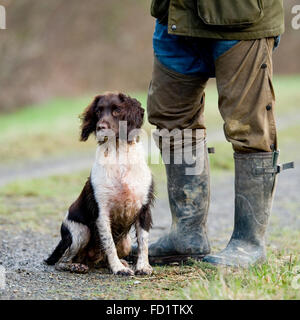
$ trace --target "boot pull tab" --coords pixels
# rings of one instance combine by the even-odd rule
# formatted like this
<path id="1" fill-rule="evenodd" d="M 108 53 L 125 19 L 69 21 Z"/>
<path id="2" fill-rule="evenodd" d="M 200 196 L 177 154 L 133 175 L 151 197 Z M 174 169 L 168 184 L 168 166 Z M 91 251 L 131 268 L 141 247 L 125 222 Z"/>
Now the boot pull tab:
<path id="1" fill-rule="evenodd" d="M 290 169 L 295 168 L 294 163 L 295 162 L 287 162 L 289 163 L 280 164 L 276 166 L 277 168 L 276 174 L 277 173 L 279 173 L 287 169 Z"/>
<path id="2" fill-rule="evenodd" d="M 215 154 L 215 148 L 213 147 L 208 147 L 207 150 L 209 154 Z"/>
<path id="3" fill-rule="evenodd" d="M 282 164 L 277 164 L 279 157 L 280 150 L 277 150 L 273 152 L 273 154 L 272 167 L 268 167 L 264 168 L 262 167 L 258 167 L 254 169 L 254 173 L 255 175 L 272 174 L 277 174 L 285 170 L 294 168 L 294 162 L 290 162 Z"/>
<path id="4" fill-rule="evenodd" d="M 273 152 L 273 167 L 277 167 L 276 166 L 278 162 L 280 150 L 276 150 L 274 151 Z"/>
<path id="5" fill-rule="evenodd" d="M 275 150 L 273 153 L 273 165 L 275 172 L 273 172 L 277 174 L 287 169 L 291 169 L 295 167 L 293 161 L 291 162 L 286 163 L 282 164 L 277 164 L 279 156 L 280 150 Z"/>

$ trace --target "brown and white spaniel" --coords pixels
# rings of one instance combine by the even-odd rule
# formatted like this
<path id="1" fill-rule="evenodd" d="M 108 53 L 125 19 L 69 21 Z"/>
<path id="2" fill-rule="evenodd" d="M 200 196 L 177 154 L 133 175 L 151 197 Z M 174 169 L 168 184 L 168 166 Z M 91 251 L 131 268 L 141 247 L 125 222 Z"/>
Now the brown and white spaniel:
<path id="1" fill-rule="evenodd" d="M 153 182 L 151 173 L 145 159 L 143 146 L 138 138 L 139 130 L 143 123 L 144 110 L 138 101 L 121 93 L 107 93 L 95 97 L 91 104 L 87 107 L 82 116 L 81 140 L 86 141 L 91 133 L 95 133 L 98 144 L 95 160 L 89 177 L 81 193 L 77 199 L 70 207 L 61 227 L 61 240 L 53 252 L 45 262 L 49 265 L 55 265 L 57 269 L 75 272 L 87 272 L 90 266 L 105 264 L 109 266 L 113 273 L 119 275 L 133 275 L 134 272 L 125 261 L 120 259 L 129 255 L 131 248 L 131 241 L 129 233 L 131 226 L 135 224 L 138 244 L 138 257 L 135 269 L 135 274 L 151 274 L 152 269 L 148 261 L 148 234 L 152 224 L 151 207 L 154 198 L 153 193 Z"/>

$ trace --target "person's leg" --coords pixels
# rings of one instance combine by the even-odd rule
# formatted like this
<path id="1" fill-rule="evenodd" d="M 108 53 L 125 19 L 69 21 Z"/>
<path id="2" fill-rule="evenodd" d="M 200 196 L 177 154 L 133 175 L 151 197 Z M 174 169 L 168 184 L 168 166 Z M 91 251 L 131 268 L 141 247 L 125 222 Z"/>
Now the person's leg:
<path id="1" fill-rule="evenodd" d="M 168 140 L 163 131 L 156 132 L 154 138 L 162 153 L 167 174 L 169 202 L 172 216 L 172 222 L 171 231 L 149 246 L 149 263 L 167 263 L 186 260 L 190 257 L 200 258 L 211 251 L 206 234 L 206 225 L 209 203 L 209 168 L 207 151 L 205 139 L 205 128 L 203 119 L 204 99 L 204 90 L 207 81 L 206 77 L 183 75 L 166 68 L 155 58 L 152 79 L 148 95 L 148 118 L 150 123 L 156 125 L 158 129 L 167 129 L 167 133 L 177 128 L 179 135 L 179 139 Z M 191 163 L 188 159 L 181 155 L 183 144 L 185 153 L 193 153 L 195 163 Z M 189 129 L 190 137 L 183 133 L 185 129 Z M 163 147 L 169 143 L 170 151 Z"/>
<path id="2" fill-rule="evenodd" d="M 155 55 L 152 79 L 149 89 L 147 107 L 149 122 L 155 125 L 158 130 L 154 136 L 156 142 L 161 151 L 166 169 L 168 184 L 168 192 L 170 207 L 172 215 L 172 229 L 157 241 L 149 246 L 149 263 L 166 263 L 185 260 L 192 256 L 201 257 L 210 252 L 210 249 L 206 233 L 206 224 L 209 202 L 209 171 L 207 151 L 205 140 L 205 130 L 203 113 L 204 109 L 204 91 L 208 78 L 205 74 L 205 65 L 200 59 L 193 42 L 183 37 L 168 35 L 167 26 L 156 25 L 153 41 Z M 167 134 L 176 128 L 179 133 L 179 139 L 168 139 Z M 181 154 L 183 146 L 193 154 L 189 159 Z M 188 134 L 183 135 L 183 129 L 189 129 Z M 171 148 L 165 150 L 166 145 Z M 137 251 L 133 247 L 133 254 Z"/>
<path id="3" fill-rule="evenodd" d="M 274 116 L 274 106 L 275 98 L 272 83 L 272 52 L 274 44 L 274 39 L 261 39 L 250 41 L 241 41 L 228 51 L 217 59 L 215 63 L 220 112 L 224 120 L 224 130 L 227 140 L 231 142 L 234 150 L 235 168 L 235 218 L 233 234 L 226 248 L 218 254 L 205 256 L 204 261 L 216 264 L 235 266 L 247 266 L 265 260 L 265 241 L 264 237 L 273 200 L 278 170 L 277 162 L 278 158 L 276 132 Z"/>

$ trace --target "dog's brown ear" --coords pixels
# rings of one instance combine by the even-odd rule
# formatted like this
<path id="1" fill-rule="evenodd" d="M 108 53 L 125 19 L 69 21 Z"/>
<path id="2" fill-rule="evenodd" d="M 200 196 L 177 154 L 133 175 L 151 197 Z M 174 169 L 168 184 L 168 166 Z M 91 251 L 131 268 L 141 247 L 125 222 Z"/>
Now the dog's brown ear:
<path id="1" fill-rule="evenodd" d="M 128 133 L 132 130 L 141 128 L 143 124 L 144 114 L 144 109 L 141 107 L 141 103 L 137 100 L 128 96 L 125 100 L 127 105 L 127 118 Z"/>
<path id="2" fill-rule="evenodd" d="M 86 108 L 85 110 L 80 117 L 81 121 L 82 121 L 81 128 L 81 133 L 80 140 L 82 141 L 86 141 L 91 133 L 95 132 L 97 123 L 96 109 L 98 102 L 101 97 L 101 95 L 97 95 L 93 100 Z"/>
<path id="3" fill-rule="evenodd" d="M 126 95 L 122 93 L 119 93 L 118 96 L 121 102 L 123 103 L 126 99 Z"/>

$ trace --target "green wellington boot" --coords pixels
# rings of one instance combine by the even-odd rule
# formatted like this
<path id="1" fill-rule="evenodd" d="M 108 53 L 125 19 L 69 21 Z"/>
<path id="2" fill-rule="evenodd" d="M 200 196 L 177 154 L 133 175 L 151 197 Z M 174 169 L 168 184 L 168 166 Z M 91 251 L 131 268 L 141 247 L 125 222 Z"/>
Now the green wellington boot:
<path id="1" fill-rule="evenodd" d="M 170 154 L 170 164 L 165 164 L 166 171 L 169 202 L 172 218 L 172 223 L 170 232 L 149 246 L 149 262 L 153 264 L 166 264 L 174 262 L 184 262 L 190 258 L 199 259 L 210 252 L 210 247 L 207 236 L 206 226 L 209 204 L 210 191 L 208 151 L 206 147 L 205 137 L 197 141 L 197 151 L 193 158 L 197 165 L 188 165 L 184 159 L 181 164 L 174 164 L 174 155 Z M 197 172 L 197 174 L 192 173 Z"/>
<path id="2" fill-rule="evenodd" d="M 266 256 L 265 247 L 265 233 L 272 205 L 277 178 L 277 174 L 282 170 L 294 167 L 292 163 L 281 165 L 277 165 L 279 151 L 274 152 L 256 153 L 247 154 L 235 153 L 235 215 L 234 230 L 231 238 L 226 248 L 219 253 L 206 256 L 203 261 L 216 264 L 238 267 L 238 266 L 245 267 L 265 261 Z"/>

